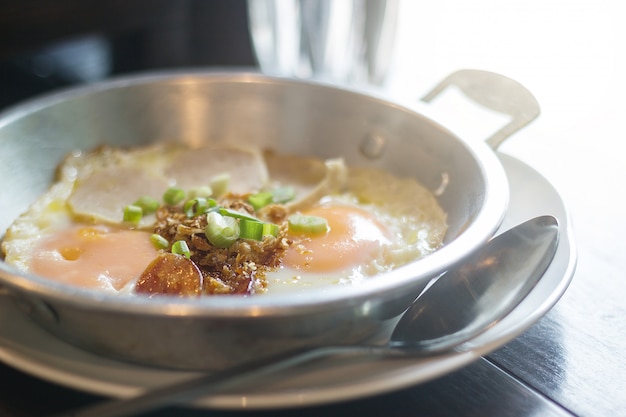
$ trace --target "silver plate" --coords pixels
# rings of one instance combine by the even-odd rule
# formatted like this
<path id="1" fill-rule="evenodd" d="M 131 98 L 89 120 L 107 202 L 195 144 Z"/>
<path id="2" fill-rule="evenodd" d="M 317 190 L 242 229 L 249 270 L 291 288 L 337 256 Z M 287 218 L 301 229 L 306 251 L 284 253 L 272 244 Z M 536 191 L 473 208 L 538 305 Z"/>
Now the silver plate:
<path id="1" fill-rule="evenodd" d="M 500 231 L 538 215 L 551 214 L 558 218 L 562 227 L 561 238 L 554 260 L 539 284 L 511 315 L 471 342 L 471 350 L 461 353 L 454 352 L 430 358 L 409 360 L 401 359 L 349 361 L 345 359 L 331 359 L 287 371 L 266 380 L 262 384 L 240 387 L 197 402 L 197 406 L 227 409 L 253 409 L 278 408 L 316 405 L 343 400 L 354 399 L 395 390 L 424 382 L 458 369 L 507 343 L 522 333 L 551 309 L 566 290 L 573 276 L 576 263 L 576 253 L 568 212 L 559 194 L 547 180 L 532 168 L 513 157 L 500 153 L 499 157 L 504 165 L 511 187 L 510 207 Z M 100 357 L 78 349 L 48 334 L 5 300 L 0 299 L 0 360 L 20 370 L 51 382 L 91 393 L 115 397 L 134 396 L 147 389 L 176 382 L 195 375 L 190 372 L 170 371 L 127 364 Z"/>

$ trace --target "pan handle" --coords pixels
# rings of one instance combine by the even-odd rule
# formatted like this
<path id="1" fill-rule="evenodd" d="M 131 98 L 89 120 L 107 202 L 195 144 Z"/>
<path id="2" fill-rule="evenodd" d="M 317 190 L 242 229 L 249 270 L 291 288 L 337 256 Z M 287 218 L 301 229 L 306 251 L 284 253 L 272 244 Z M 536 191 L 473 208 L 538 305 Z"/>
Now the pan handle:
<path id="1" fill-rule="evenodd" d="M 526 88 L 516 81 L 502 75 L 482 70 L 464 69 L 453 73 L 443 80 L 421 99 L 425 102 L 429 102 L 449 86 L 456 86 L 469 98 L 482 105 L 492 110 L 511 116 L 511 121 L 491 136 L 486 139 L 487 144 L 495 150 L 509 137 L 535 119 L 540 113 L 540 108 L 536 99 Z"/>

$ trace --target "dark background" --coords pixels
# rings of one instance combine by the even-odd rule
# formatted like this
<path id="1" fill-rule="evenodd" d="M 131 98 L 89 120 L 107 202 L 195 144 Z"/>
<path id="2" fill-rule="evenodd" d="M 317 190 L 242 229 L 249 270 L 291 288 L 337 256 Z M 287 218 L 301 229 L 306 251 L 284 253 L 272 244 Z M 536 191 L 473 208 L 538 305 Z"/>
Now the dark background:
<path id="1" fill-rule="evenodd" d="M 236 67 L 256 65 L 250 41 L 245 0 L 0 0 L 0 110 L 26 98 L 60 88 L 123 74 L 155 69 L 222 66 Z"/>

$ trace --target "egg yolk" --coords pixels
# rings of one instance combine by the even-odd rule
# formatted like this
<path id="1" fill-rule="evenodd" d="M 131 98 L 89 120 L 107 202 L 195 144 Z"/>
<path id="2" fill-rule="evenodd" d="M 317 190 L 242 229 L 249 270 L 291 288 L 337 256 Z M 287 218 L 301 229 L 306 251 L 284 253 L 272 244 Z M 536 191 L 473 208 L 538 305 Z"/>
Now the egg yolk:
<path id="1" fill-rule="evenodd" d="M 338 205 L 328 205 L 314 208 L 302 214 L 322 217 L 327 220 L 329 227 L 328 231 L 319 235 L 304 235 L 292 236 L 297 242 L 287 250 L 283 261 L 285 265 L 298 269 L 304 268 L 312 272 L 325 272 L 349 269 L 353 270 L 374 259 L 380 252 L 382 246 L 389 243 L 389 234 L 385 227 L 366 211 L 355 207 Z"/>
<path id="2" fill-rule="evenodd" d="M 146 267 L 156 256 L 157 252 L 150 240 L 150 233 L 141 231 L 121 230 L 113 229 L 101 226 L 73 226 L 42 240 L 34 252 L 35 254 L 30 262 L 30 269 L 33 273 L 63 282 L 90 288 L 98 288 L 119 290 L 127 283 L 141 274 Z"/>

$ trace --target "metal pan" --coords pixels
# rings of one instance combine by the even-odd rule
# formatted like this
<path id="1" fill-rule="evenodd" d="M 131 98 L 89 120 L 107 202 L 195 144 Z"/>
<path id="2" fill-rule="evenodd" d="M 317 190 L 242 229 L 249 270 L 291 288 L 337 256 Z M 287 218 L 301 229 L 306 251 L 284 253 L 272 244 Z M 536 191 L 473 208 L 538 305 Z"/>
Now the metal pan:
<path id="1" fill-rule="evenodd" d="M 0 114 L 0 173 L 4 181 L 0 190 L 0 230 L 4 230 L 51 184 L 56 166 L 66 154 L 77 149 L 90 149 L 103 143 L 127 146 L 175 140 L 196 144 L 212 141 L 250 144 L 287 153 L 345 158 L 347 164 L 381 167 L 399 176 L 412 176 L 435 192 L 448 217 L 449 228 L 444 247 L 423 259 L 370 279 L 358 286 L 313 290 L 304 297 L 268 294 L 254 297 L 221 296 L 198 299 L 153 299 L 117 296 L 69 286 L 40 277 L 20 273 L 0 261 L 0 285 L 36 322 L 63 339 L 97 353 L 149 365 L 185 369 L 220 369 L 248 359 L 300 346 L 353 343 L 372 335 L 391 319 L 401 314 L 429 281 L 469 255 L 496 232 L 507 210 L 509 191 L 505 173 L 493 150 L 508 136 L 540 114 L 537 102 L 524 87 L 505 77 L 484 71 L 464 70 L 450 75 L 425 98 L 426 102 L 451 84 L 479 103 L 511 116 L 511 123 L 485 142 L 469 143 L 417 111 L 414 106 L 401 104 L 379 93 L 307 81 L 269 77 L 254 73 L 193 71 L 148 74 L 117 79 L 73 89 L 31 100 Z"/>

